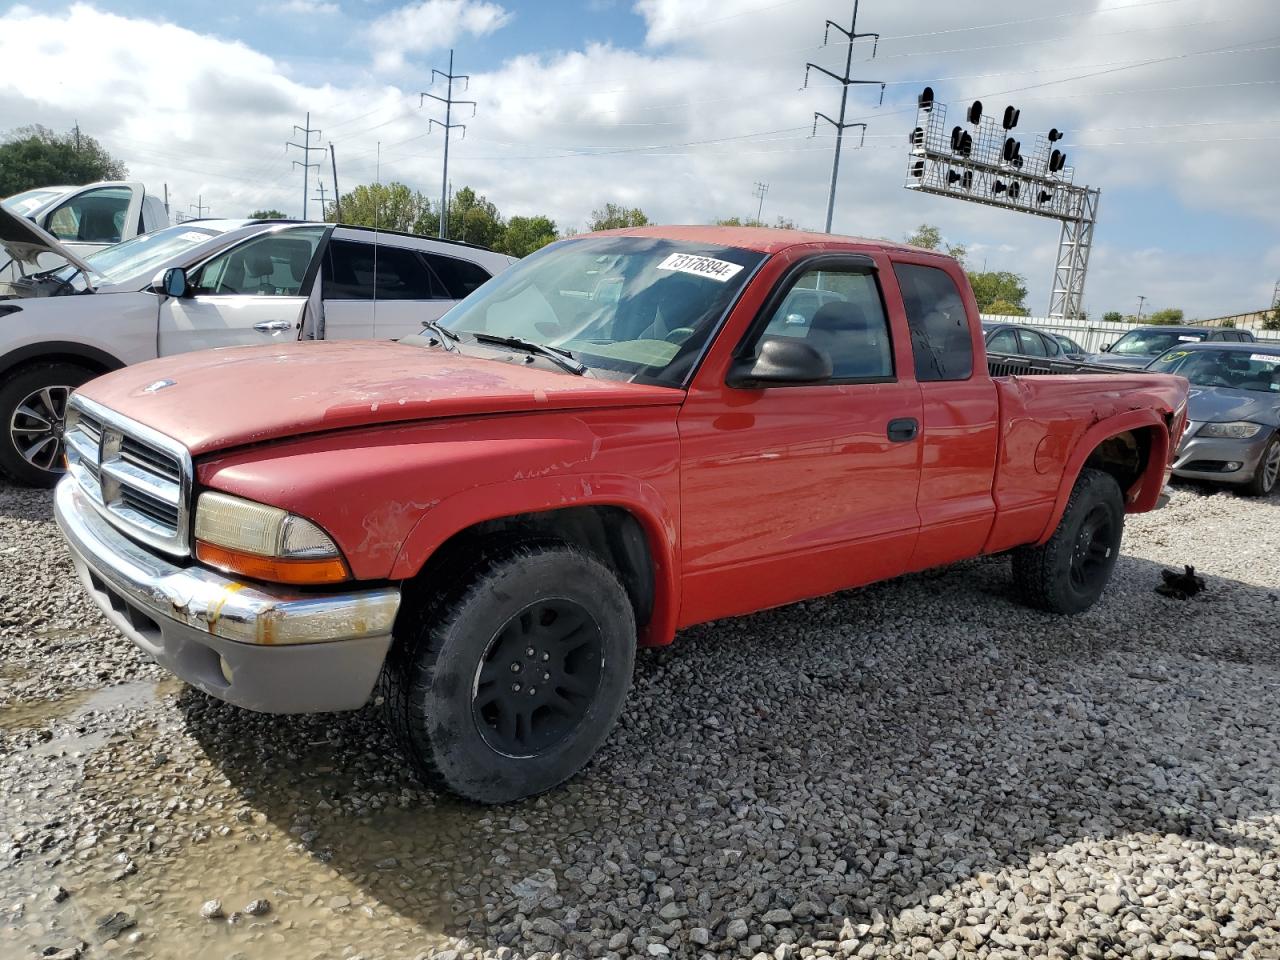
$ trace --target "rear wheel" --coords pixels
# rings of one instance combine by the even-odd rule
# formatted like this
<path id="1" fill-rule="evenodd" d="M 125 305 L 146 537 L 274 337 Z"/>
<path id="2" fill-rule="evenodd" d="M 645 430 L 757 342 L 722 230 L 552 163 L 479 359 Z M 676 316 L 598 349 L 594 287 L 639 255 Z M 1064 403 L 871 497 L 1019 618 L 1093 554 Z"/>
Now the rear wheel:
<path id="1" fill-rule="evenodd" d="M 629 688 L 636 644 L 634 617 L 628 596 L 612 571 L 593 555 L 563 542 L 539 542 L 508 546 L 478 557 L 453 585 L 440 590 L 401 626 L 382 678 L 382 692 L 388 723 L 417 765 L 463 797 L 483 803 L 506 803 L 549 790 L 582 769 L 603 742 L 617 719 Z"/>
<path id="2" fill-rule="evenodd" d="M 63 431 L 67 400 L 73 390 L 94 376 L 92 371 L 74 364 L 64 363 L 45 363 L 27 367 L 12 375 L 0 389 L 0 425 L 4 428 L 0 441 L 0 473 L 23 485 L 37 487 L 53 487 L 64 473 L 64 450 Z"/>
<path id="3" fill-rule="evenodd" d="M 1268 496 L 1274 491 L 1280 478 L 1280 435 L 1273 435 L 1266 445 L 1256 470 L 1249 482 L 1241 487 L 1241 492 L 1249 496 Z"/>
<path id="4" fill-rule="evenodd" d="M 1109 580 L 1119 553 L 1124 521 L 1123 496 L 1115 479 L 1103 471 L 1086 467 L 1077 480 L 1058 527 L 1044 545 L 1019 548 L 1013 555 L 1014 582 L 1026 603 L 1047 611 L 1066 614 L 1077 613 L 1089 608 L 1099 599 Z"/>

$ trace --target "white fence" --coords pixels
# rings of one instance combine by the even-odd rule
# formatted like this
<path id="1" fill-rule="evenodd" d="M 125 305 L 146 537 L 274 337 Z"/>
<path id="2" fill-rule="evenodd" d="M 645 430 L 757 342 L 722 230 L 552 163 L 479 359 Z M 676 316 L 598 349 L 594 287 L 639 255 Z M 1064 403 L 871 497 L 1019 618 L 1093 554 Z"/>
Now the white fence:
<path id="1" fill-rule="evenodd" d="M 1100 352 L 1103 346 L 1114 342 L 1135 326 L 1131 325 L 1103 322 L 1067 320 L 1059 318 L 1007 316 L 982 314 L 981 320 L 987 322 L 1019 324 L 1048 330 L 1068 337 L 1078 343 L 1088 352 Z M 1250 330 L 1258 340 L 1280 343 L 1280 331 Z M 1194 321 L 1188 321 L 1187 325 L 1196 325 Z"/>

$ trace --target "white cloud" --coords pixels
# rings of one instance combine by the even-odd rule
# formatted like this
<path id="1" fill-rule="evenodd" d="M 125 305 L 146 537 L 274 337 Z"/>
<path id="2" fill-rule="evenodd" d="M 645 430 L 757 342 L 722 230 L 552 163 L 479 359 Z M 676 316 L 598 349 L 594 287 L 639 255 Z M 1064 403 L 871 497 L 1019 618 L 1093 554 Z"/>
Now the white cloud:
<path id="1" fill-rule="evenodd" d="M 498 4 L 476 0 L 421 0 L 386 13 L 374 20 L 365 33 L 374 54 L 375 67 L 385 72 L 403 68 L 406 55 L 447 48 L 463 35 L 482 36 L 496 31 L 510 21 L 512 15 Z"/>
<path id="2" fill-rule="evenodd" d="M 321 0 L 284 0 L 275 7 L 279 12 L 290 14 L 329 16 L 338 14 L 340 9 L 338 4 Z"/>

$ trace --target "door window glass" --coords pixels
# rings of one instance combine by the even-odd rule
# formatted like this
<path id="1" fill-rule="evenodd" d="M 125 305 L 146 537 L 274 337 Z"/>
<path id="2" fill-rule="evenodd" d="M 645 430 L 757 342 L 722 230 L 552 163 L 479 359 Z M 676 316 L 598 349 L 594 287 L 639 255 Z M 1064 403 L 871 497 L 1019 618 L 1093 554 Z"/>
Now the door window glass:
<path id="1" fill-rule="evenodd" d="M 89 191 L 72 198 L 53 210 L 46 218 L 45 227 L 55 238 L 62 241 L 95 243 L 116 243 L 122 239 L 132 191 L 126 187 L 110 187 Z"/>
<path id="2" fill-rule="evenodd" d="M 1049 354 L 1042 338 L 1036 333 L 1032 331 L 1019 330 L 1018 335 L 1021 345 L 1021 353 L 1028 356 L 1044 357 Z"/>
<path id="3" fill-rule="evenodd" d="M 457 258 L 431 253 L 424 254 L 432 269 L 448 290 L 451 299 L 463 299 L 484 283 L 490 279 L 490 274 L 474 263 Z"/>
<path id="4" fill-rule="evenodd" d="M 893 378 L 892 343 L 882 299 L 874 275 L 863 269 L 812 269 L 802 274 L 773 312 L 752 347 L 757 353 L 764 338 L 801 340 L 830 357 L 833 369 L 832 380 L 877 380 Z"/>
<path id="5" fill-rule="evenodd" d="M 329 244 L 323 267 L 324 298 L 336 300 L 371 300 L 375 298 L 381 300 L 417 300 L 452 299 L 441 283 L 436 279 L 418 252 L 406 248 L 336 239 Z"/>
<path id="6" fill-rule="evenodd" d="M 994 334 L 987 343 L 987 352 L 999 354 L 1019 354 L 1019 348 L 1015 331 L 1011 328 L 1005 328 Z"/>
<path id="7" fill-rule="evenodd" d="M 898 263 L 893 266 L 903 298 L 911 334 L 916 376 L 918 381 L 966 380 L 971 376 L 973 368 L 972 344 L 968 319 L 959 290 L 949 275 L 941 269 L 921 265 Z"/>
<path id="8" fill-rule="evenodd" d="M 325 228 L 309 227 L 274 233 L 252 239 L 213 259 L 198 271 L 192 281 L 193 293 L 200 295 L 299 296 L 310 265 Z"/>

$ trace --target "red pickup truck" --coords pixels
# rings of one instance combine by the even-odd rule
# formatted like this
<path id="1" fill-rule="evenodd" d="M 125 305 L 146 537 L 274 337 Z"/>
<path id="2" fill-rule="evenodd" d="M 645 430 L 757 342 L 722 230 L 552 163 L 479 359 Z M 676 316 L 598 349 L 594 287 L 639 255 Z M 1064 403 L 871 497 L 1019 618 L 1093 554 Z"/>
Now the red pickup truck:
<path id="1" fill-rule="evenodd" d="M 665 645 L 686 625 L 759 610 L 984 554 L 1011 552 L 1014 578 L 1028 602 L 1057 613 L 1081 612 L 1100 597 L 1117 557 L 1125 514 L 1155 507 L 1185 420 L 1186 381 L 1146 373 L 990 377 L 975 302 L 960 265 L 943 255 L 895 244 L 775 230 L 675 227 L 606 232 L 559 242 L 513 266 L 417 335 L 398 342 L 314 342 L 208 351 L 142 363 L 99 378 L 75 392 L 67 424 L 68 475 L 57 488 L 56 513 L 85 586 L 113 623 L 150 655 L 205 693 L 257 711 L 350 711 L 378 698 L 412 759 L 465 798 L 499 803 L 550 789 L 579 770 L 606 738 L 625 700 L 637 645 Z"/>

